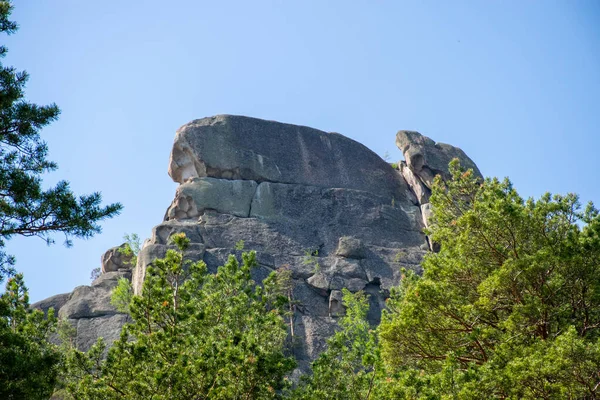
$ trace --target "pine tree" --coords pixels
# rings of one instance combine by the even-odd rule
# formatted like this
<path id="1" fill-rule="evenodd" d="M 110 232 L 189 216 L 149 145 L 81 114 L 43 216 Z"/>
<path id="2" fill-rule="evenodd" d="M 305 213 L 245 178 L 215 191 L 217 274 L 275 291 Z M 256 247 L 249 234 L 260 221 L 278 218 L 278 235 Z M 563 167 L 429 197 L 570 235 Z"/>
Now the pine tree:
<path id="1" fill-rule="evenodd" d="M 576 195 L 558 196 L 544 195 L 538 200 L 523 200 L 507 180 L 487 179 L 483 182 L 473 177 L 472 171 L 463 171 L 456 160 L 449 165 L 453 178 L 449 183 L 436 178 L 431 199 L 434 215 L 429 235 L 442 246 L 440 252 L 428 255 L 423 263 L 424 275 L 420 277 L 407 273 L 400 287 L 393 292 L 380 328 L 383 357 L 388 368 L 395 376 L 391 386 L 402 387 L 408 398 L 447 398 L 592 399 L 600 397 L 600 215 L 591 203 L 583 211 Z"/>
<path id="2" fill-rule="evenodd" d="M 40 310 L 31 310 L 29 306 L 28 293 L 20 273 L 8 279 L 5 292 L 0 296 L 0 398 L 10 400 L 15 399 L 48 399 L 53 392 L 57 379 L 58 371 L 62 354 L 56 346 L 48 342 L 48 335 L 55 331 L 56 321 L 53 310 L 49 311 L 47 317 Z"/>
<path id="3" fill-rule="evenodd" d="M 164 259 L 155 260 L 147 270 L 141 296 L 133 296 L 128 309 L 133 322 L 125 326 L 119 339 L 109 351 L 107 359 L 103 361 L 104 346 L 101 340 L 86 354 L 73 349 L 67 359 L 68 368 L 65 377 L 67 392 L 76 399 L 239 399 L 263 399 L 278 398 L 281 389 L 285 387 L 285 377 L 295 366 L 294 360 L 284 354 L 287 326 L 284 319 L 287 298 L 281 295 L 275 272 L 259 285 L 252 281 L 250 272 L 257 265 L 255 252 L 243 253 L 241 265 L 233 255 L 215 274 L 209 274 L 203 261 L 193 263 L 184 259 L 184 252 L 190 241 L 183 235 L 176 235 L 172 237 L 179 250 L 169 249 Z"/>

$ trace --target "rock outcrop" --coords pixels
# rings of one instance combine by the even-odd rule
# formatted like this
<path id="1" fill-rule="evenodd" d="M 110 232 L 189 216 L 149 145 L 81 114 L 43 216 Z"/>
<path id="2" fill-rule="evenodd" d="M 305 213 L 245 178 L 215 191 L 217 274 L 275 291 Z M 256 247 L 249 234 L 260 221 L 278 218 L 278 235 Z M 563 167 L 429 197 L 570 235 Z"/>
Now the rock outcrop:
<path id="1" fill-rule="evenodd" d="M 480 171 L 474 162 L 459 148 L 443 143 L 437 143 L 431 139 L 417 132 L 401 130 L 396 134 L 396 145 L 403 153 L 405 160 L 399 163 L 400 172 L 414 194 L 420 207 L 424 226 L 428 227 L 428 220 L 431 215 L 431 210 L 429 199 L 434 178 L 439 175 L 444 179 L 450 179 L 448 167 L 451 160 L 458 158 L 463 168 L 472 170 L 477 177 L 482 178 Z M 434 247 L 432 242 L 429 247 Z"/>
<path id="2" fill-rule="evenodd" d="M 110 249 L 104 253 L 101 259 L 101 272 L 103 273 L 120 271 L 124 271 L 132 269 L 133 265 L 133 255 L 131 251 L 126 251 L 127 247 L 126 242 L 120 246 L 116 247 Z"/>
<path id="3" fill-rule="evenodd" d="M 119 312 L 110 303 L 111 292 L 117 285 L 119 279 L 123 278 L 131 280 L 133 265 L 128 262 L 132 259 L 117 250 L 125 245 L 110 249 L 101 256 L 101 268 L 102 274 L 88 286 L 84 285 L 75 288 L 72 293 L 59 294 L 31 305 L 45 312 L 53 307 L 59 318 L 68 321 L 74 329 L 75 338 L 75 344 L 81 351 L 86 351 L 96 342 L 99 337 L 103 337 L 108 345 L 119 338 L 122 326 L 129 320 L 128 315 Z"/>
<path id="4" fill-rule="evenodd" d="M 406 163 L 395 169 L 363 145 L 336 133 L 328 133 L 310 128 L 239 116 L 222 115 L 193 121 L 178 129 L 170 158 L 169 175 L 180 184 L 161 224 L 155 227 L 141 250 L 131 279 L 136 293 L 140 294 L 147 266 L 158 257 L 163 257 L 170 245 L 169 236 L 183 231 L 192 242 L 186 252 L 188 259 L 205 261 L 211 272 L 225 262 L 229 254 L 240 254 L 235 245 L 243 241 L 245 250 L 256 250 L 259 267 L 254 272 L 257 282 L 273 271 L 285 267 L 292 272 L 294 300 L 298 303 L 293 320 L 297 346 L 294 351 L 302 369 L 324 349 L 326 339 L 334 330 L 338 319 L 344 312 L 340 290 L 347 288 L 354 292 L 363 290 L 370 295 L 370 322 L 377 324 L 390 287 L 399 284 L 401 267 L 420 272 L 420 263 L 430 246 L 424 233 L 432 175 L 447 174 L 447 163 L 456 155 L 479 173 L 472 161 L 458 148 L 437 144 L 415 132 L 399 131 L 396 141 L 406 155 Z M 77 327 L 77 343 L 85 350 L 99 335 L 113 341 L 127 317 L 111 307 L 107 298 L 119 277 L 130 278 L 131 272 L 117 250 L 111 249 L 103 258 L 103 274 L 90 286 L 79 287 L 71 294 L 54 296 L 37 304 L 40 308 L 54 307 Z"/>

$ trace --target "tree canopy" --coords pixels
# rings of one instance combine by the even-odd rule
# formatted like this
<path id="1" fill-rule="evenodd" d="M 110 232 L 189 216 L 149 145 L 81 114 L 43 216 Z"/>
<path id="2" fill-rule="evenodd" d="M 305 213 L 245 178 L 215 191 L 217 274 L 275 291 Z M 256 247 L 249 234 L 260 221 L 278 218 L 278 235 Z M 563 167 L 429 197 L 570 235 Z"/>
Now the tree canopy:
<path id="1" fill-rule="evenodd" d="M 422 278 L 407 272 L 400 287 L 393 291 L 380 328 L 383 357 L 390 370 L 402 377 L 415 371 L 421 371 L 412 381 L 415 397 L 500 398 L 597 398 L 600 387 L 600 216 L 591 203 L 583 211 L 576 195 L 544 195 L 538 200 L 521 198 L 508 180 L 487 179 L 483 182 L 473 177 L 471 171 L 463 171 L 456 160 L 449 165 L 453 179 L 447 182 L 436 179 L 431 200 L 434 216 L 429 234 L 442 247 L 438 253 L 429 254 L 424 261 Z"/>
<path id="2" fill-rule="evenodd" d="M 20 273 L 8 279 L 5 292 L 0 297 L 0 399 L 46 399 L 50 397 L 56 384 L 62 355 L 59 348 L 48 341 L 49 334 L 55 331 L 57 321 L 52 309 L 46 317 L 40 310 L 30 310 L 27 289 Z"/>
<path id="3" fill-rule="evenodd" d="M 169 249 L 164 259 L 156 259 L 147 271 L 141 296 L 133 296 L 129 308 L 132 322 L 124 327 L 120 338 L 109 351 L 106 360 L 101 360 L 104 348 L 101 340 L 86 354 L 73 349 L 67 359 L 68 368 L 66 374 L 67 392 L 76 399 L 261 399 L 277 398 L 279 391 L 286 386 L 285 375 L 295 367 L 295 361 L 283 352 L 288 329 L 283 318 L 287 299 L 282 293 L 275 271 L 258 286 L 251 278 L 251 270 L 257 265 L 255 252 L 244 253 L 242 265 L 233 255 L 215 274 L 209 274 L 203 261 L 194 263 L 184 258 L 184 252 L 190 241 L 182 234 L 172 236 L 178 249 Z"/>

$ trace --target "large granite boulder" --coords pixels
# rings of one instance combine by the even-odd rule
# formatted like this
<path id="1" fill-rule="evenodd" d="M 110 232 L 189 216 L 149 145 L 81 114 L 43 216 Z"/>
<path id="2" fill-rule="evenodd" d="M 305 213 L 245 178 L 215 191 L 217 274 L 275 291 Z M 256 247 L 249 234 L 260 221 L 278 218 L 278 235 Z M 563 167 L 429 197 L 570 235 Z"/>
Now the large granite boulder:
<path id="1" fill-rule="evenodd" d="M 357 189 L 403 200 L 406 194 L 406 185 L 393 171 L 390 165 L 363 145 L 336 133 L 328 133 L 312 128 L 240 116 L 219 115 L 193 121 L 183 126 L 177 131 L 169 167 L 169 174 L 175 182 L 183 183 L 191 178 L 208 176 L 215 178 L 308 185 L 312 186 Z"/>
<path id="2" fill-rule="evenodd" d="M 157 258 L 163 257 L 172 245 L 169 239 L 172 234 L 183 232 L 192 241 L 184 256 L 192 261 L 203 260 L 211 272 L 225 263 L 229 254 L 241 255 L 238 244 L 243 243 L 245 250 L 256 250 L 259 267 L 253 271 L 254 280 L 260 281 L 273 271 L 286 267 L 292 272 L 293 295 L 296 305 L 293 317 L 294 351 L 301 371 L 325 348 L 326 338 L 336 330 L 338 320 L 345 312 L 342 300 L 342 289 L 367 292 L 370 299 L 369 321 L 377 325 L 390 288 L 398 284 L 401 278 L 400 268 L 408 268 L 420 273 L 421 258 L 431 249 L 423 230 L 431 211 L 428 203 L 432 174 L 447 174 L 447 163 L 456 155 L 470 161 L 462 151 L 451 146 L 438 144 L 416 133 L 399 133 L 397 139 L 406 156 L 406 163 L 395 169 L 363 145 L 336 133 L 327 133 L 311 128 L 245 117 L 223 115 L 193 121 L 177 130 L 169 167 L 169 175 L 180 184 L 162 222 L 155 227 L 141 249 L 132 278 L 135 293 L 141 294 L 147 267 Z M 77 287 L 72 294 L 56 296 L 35 305 L 45 309 L 52 305 L 77 328 L 77 344 L 85 350 L 99 335 L 114 341 L 127 318 L 110 305 L 110 294 L 120 277 L 129 278 L 130 271 L 117 262 L 118 251 L 112 248 L 107 254 L 102 275 L 88 287 Z"/>

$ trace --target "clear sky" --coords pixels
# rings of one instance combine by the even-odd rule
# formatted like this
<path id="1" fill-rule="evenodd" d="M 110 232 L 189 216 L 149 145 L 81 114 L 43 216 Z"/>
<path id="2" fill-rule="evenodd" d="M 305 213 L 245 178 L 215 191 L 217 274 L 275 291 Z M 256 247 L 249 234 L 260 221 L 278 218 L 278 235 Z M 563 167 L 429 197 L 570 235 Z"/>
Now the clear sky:
<path id="1" fill-rule="evenodd" d="M 393 159 L 402 158 L 394 143 L 397 129 L 417 130 L 433 139 L 462 147 L 487 176 L 509 176 L 522 195 L 537 197 L 546 191 L 579 193 L 583 201 L 600 200 L 600 2 L 539 0 L 491 1 L 146 1 L 17 0 L 13 18 L 21 25 L 17 34 L 2 39 L 10 51 L 3 63 L 27 70 L 31 76 L 27 91 L 29 100 L 42 104 L 56 102 L 62 109 L 61 119 L 41 132 L 60 170 L 45 177 L 49 184 L 65 178 L 79 194 L 101 191 L 106 202 L 121 201 L 125 207 L 123 214 L 103 224 L 103 233 L 88 241 L 76 240 L 72 249 L 63 248 L 60 235 L 51 248 L 36 238 L 12 239 L 6 248 L 17 256 L 17 269 L 24 272 L 32 301 L 72 290 L 76 286 L 89 283 L 90 270 L 99 266 L 101 253 L 122 242 L 124 232 L 148 237 L 153 226 L 160 223 L 177 187 L 167 175 L 169 154 L 176 129 L 190 120 L 221 113 L 240 114 L 298 124 L 341 133 L 363 143 L 380 155 L 389 152 Z"/>

